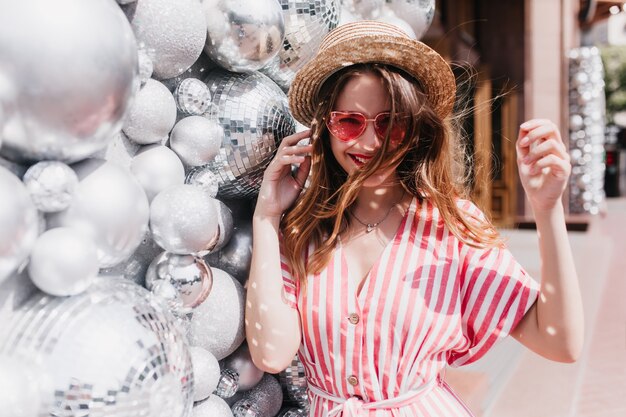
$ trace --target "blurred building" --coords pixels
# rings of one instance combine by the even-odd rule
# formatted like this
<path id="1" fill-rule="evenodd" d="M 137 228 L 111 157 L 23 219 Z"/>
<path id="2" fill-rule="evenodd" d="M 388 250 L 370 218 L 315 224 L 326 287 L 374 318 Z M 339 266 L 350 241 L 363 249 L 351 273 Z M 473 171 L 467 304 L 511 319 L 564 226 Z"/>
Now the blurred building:
<path id="1" fill-rule="evenodd" d="M 530 213 L 518 180 L 515 156 L 515 144 L 519 125 L 525 120 L 538 117 L 551 119 L 558 124 L 565 139 L 569 128 L 568 81 L 568 51 L 580 45 L 594 26 L 606 21 L 615 7 L 621 8 L 624 2 L 595 0 L 437 0 L 437 12 L 432 25 L 422 40 L 438 51 L 452 63 L 458 64 L 457 75 L 475 110 L 465 123 L 469 141 L 468 146 L 473 156 L 472 174 L 474 197 L 483 208 L 490 212 L 494 221 L 501 226 L 510 226 L 528 220 Z M 474 68 L 474 73 L 468 73 L 468 68 Z M 462 83 L 465 78 L 474 81 Z"/>

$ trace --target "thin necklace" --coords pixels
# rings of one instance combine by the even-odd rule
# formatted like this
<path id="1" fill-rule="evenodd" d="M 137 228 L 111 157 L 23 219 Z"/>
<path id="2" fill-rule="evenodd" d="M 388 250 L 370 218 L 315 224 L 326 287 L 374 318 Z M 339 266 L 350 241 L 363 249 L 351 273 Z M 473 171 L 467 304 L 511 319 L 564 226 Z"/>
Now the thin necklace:
<path id="1" fill-rule="evenodd" d="M 377 222 L 373 223 L 368 223 L 364 222 L 357 217 L 354 213 L 350 213 L 358 222 L 364 226 L 366 226 L 366 233 L 370 233 L 372 231 L 382 223 L 388 216 L 393 208 L 402 201 L 405 195 L 405 191 L 403 191 L 403 193 L 400 199 L 390 206 L 390 207 L 382 219 Z"/>

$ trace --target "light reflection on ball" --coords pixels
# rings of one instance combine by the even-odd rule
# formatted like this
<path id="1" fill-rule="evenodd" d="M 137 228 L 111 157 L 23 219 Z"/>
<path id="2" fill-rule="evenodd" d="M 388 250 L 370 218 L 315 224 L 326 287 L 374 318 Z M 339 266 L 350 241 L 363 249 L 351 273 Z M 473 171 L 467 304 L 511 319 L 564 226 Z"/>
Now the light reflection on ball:
<path id="1" fill-rule="evenodd" d="M 137 76 L 137 45 L 128 21 L 116 3 L 106 0 L 61 0 L 53 2 L 45 0 L 4 1 L 0 18 L 0 106 L 3 110 L 5 120 L 0 131 L 3 143 L 0 153 L 11 159 L 19 161 L 49 160 L 78 161 L 105 147 L 120 125 L 139 80 Z"/>
<path id="2" fill-rule="evenodd" d="M 72 297 L 54 297 L 38 292 L 11 314 L 0 318 L 3 324 L 0 328 L 0 354 L 21 355 L 29 361 L 40 361 L 45 374 L 51 381 L 50 389 L 42 391 L 37 407 L 39 415 L 67 415 L 67 410 L 79 410 L 86 415 L 123 415 L 128 417 L 157 416 L 183 417 L 189 413 L 192 403 L 193 372 L 187 344 L 172 316 L 148 291 L 126 280 L 110 278 L 100 278 L 95 280 L 88 290 Z"/>
<path id="3" fill-rule="evenodd" d="M 210 293 L 213 281 L 211 270 L 204 260 L 190 255 L 180 255 L 164 252 L 153 260 L 148 269 L 146 276 L 146 288 L 151 289 L 159 281 L 168 281 L 176 288 L 179 293 L 184 307 L 195 307 L 204 301 Z"/>
<path id="4" fill-rule="evenodd" d="M 211 100 L 210 92 L 205 83 L 198 79 L 190 77 L 183 80 L 179 83 L 175 90 L 174 95 L 178 109 L 183 113 L 190 115 L 202 115 L 208 110 Z"/>
<path id="5" fill-rule="evenodd" d="M 259 0 L 251 1 L 229 0 L 204 0 L 204 6 L 206 15 L 208 32 L 205 49 L 206 53 L 216 62 L 229 71 L 242 72 L 251 72 L 259 69 L 280 52 L 285 34 L 285 24 L 280 4 L 275 0 Z"/>

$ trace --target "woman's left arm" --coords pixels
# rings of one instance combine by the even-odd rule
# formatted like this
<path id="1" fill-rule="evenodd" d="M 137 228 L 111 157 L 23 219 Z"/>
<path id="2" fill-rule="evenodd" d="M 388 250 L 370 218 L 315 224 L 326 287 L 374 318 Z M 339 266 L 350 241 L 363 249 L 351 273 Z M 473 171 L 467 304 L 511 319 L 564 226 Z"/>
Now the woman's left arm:
<path id="1" fill-rule="evenodd" d="M 541 262 L 541 290 L 537 301 L 528 311 L 511 334 L 521 343 L 533 351 L 549 359 L 562 362 L 573 362 L 578 358 L 582 349 L 584 334 L 584 317 L 577 275 L 568 238 L 562 201 L 562 195 L 567 185 L 571 169 L 570 159 L 557 126 L 549 120 L 541 119 L 534 119 L 521 124 L 517 144 L 517 160 L 521 181 L 534 213 L 537 229 Z"/>

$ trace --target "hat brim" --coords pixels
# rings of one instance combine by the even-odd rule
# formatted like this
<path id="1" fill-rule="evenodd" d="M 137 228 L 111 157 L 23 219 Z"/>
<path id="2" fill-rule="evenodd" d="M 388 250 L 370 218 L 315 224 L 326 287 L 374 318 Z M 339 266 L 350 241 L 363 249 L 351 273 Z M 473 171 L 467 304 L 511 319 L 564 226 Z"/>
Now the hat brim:
<path id="1" fill-rule="evenodd" d="M 365 35 L 351 41 L 336 44 L 325 49 L 298 71 L 291 85 L 288 93 L 290 109 L 295 119 L 306 126 L 310 126 L 313 120 L 316 106 L 319 101 L 319 91 L 324 82 L 333 74 L 342 69 L 356 64 L 369 63 L 385 64 L 399 68 L 412 76 L 421 84 L 433 110 L 444 119 L 452 110 L 454 104 L 456 91 L 455 79 L 449 64 L 435 51 L 421 42 L 406 38 L 376 35 L 369 36 Z"/>

